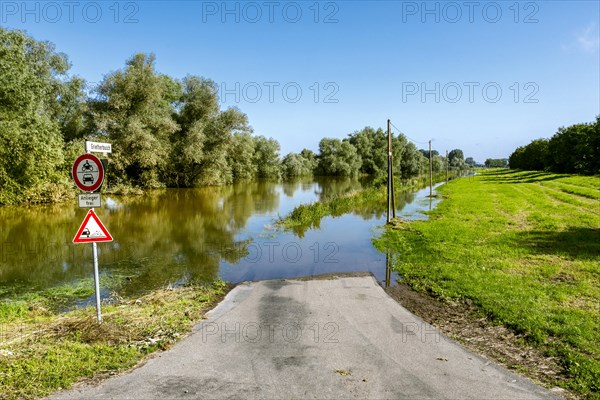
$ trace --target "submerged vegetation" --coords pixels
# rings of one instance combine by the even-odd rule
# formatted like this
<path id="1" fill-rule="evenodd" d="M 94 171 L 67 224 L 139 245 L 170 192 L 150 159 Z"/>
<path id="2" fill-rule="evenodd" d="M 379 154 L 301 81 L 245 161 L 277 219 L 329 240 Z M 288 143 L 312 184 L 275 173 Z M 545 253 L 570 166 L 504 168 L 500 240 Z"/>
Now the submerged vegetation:
<path id="1" fill-rule="evenodd" d="M 404 282 L 416 290 L 446 301 L 465 301 L 471 304 L 492 323 L 501 324 L 524 336 L 528 342 L 543 349 L 549 357 L 559 358 L 565 374 L 557 384 L 591 398 L 600 394 L 600 207 L 600 177 L 590 177 L 497 170 L 485 172 L 471 179 L 455 180 L 439 189 L 445 198 L 431 214 L 427 222 L 413 221 L 387 231 L 374 242 L 380 250 L 393 252 L 397 261 L 395 267 Z"/>
<path id="2" fill-rule="evenodd" d="M 202 320 L 205 312 L 215 304 L 229 288 L 221 280 L 209 286 L 190 286 L 174 289 L 162 289 L 138 298 L 116 300 L 103 306 L 103 324 L 97 324 L 94 307 L 81 308 L 62 314 L 47 308 L 49 298 L 39 295 L 35 298 L 0 303 L 0 399 L 24 399 L 41 397 L 61 389 L 66 389 L 82 379 L 103 376 L 108 376 L 135 366 L 139 361 L 152 352 L 169 348 L 172 343 L 189 333 L 192 327 Z M 90 293 L 79 293 L 78 288 L 64 287 L 61 296 L 81 297 Z"/>
<path id="3" fill-rule="evenodd" d="M 381 214 L 387 208 L 387 188 L 383 178 L 373 181 L 372 186 L 342 194 L 338 194 L 309 204 L 302 204 L 294 208 L 289 214 L 278 220 L 278 224 L 285 229 L 290 230 L 302 237 L 307 229 L 319 228 L 321 220 L 327 216 L 335 217 L 352 212 L 361 215 Z M 429 184 L 429 178 L 423 176 L 407 181 L 395 180 L 395 190 L 396 194 L 411 192 Z M 438 173 L 433 176 L 433 182 L 442 182 L 445 178 L 445 174 Z M 454 179 L 456 175 L 451 175 L 449 179 Z"/>

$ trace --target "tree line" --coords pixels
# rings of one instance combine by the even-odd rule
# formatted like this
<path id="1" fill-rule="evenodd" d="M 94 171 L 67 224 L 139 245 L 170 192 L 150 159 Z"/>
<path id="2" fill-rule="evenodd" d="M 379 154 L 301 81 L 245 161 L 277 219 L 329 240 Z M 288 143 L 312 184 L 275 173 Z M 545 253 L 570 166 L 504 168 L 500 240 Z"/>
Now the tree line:
<path id="1" fill-rule="evenodd" d="M 354 176 L 359 174 L 380 175 L 387 173 L 387 134 L 381 129 L 365 128 L 350 134 L 344 139 L 325 138 L 320 141 L 318 153 L 307 149 L 280 157 L 280 144 L 274 139 L 255 135 L 246 115 L 236 108 L 220 109 L 217 85 L 209 79 L 192 75 L 177 79 L 157 72 L 154 54 L 137 54 L 128 60 L 123 68 L 107 74 L 97 86 L 91 87 L 80 77 L 68 75 L 70 65 L 66 55 L 56 51 L 52 43 L 38 41 L 18 30 L 0 28 L 0 172 L 0 204 L 55 202 L 68 198 L 74 193 L 70 175 L 71 162 L 83 151 L 85 140 L 111 142 L 113 146 L 108 173 L 112 189 L 136 187 L 142 188 L 187 187 L 228 184 L 240 180 L 315 175 Z M 428 152 L 419 150 L 403 134 L 393 135 L 395 172 L 405 181 L 428 171 Z M 457 149 L 450 152 L 449 159 L 452 168 L 460 169 L 466 166 L 462 151 Z M 432 151 L 434 173 L 445 170 L 445 158 Z"/>
<path id="2" fill-rule="evenodd" d="M 559 173 L 573 173 L 591 175 L 600 173 L 600 115 L 595 122 L 575 124 L 567 127 L 562 127 L 549 139 L 542 138 L 534 140 L 526 146 L 518 147 L 509 158 L 510 168 L 514 169 L 548 171 Z"/>

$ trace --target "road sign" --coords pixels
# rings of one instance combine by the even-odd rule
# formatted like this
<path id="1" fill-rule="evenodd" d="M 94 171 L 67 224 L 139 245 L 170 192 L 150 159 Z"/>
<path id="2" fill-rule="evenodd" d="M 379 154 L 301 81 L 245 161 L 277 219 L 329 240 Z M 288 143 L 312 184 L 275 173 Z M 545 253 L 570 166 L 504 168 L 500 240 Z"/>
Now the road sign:
<path id="1" fill-rule="evenodd" d="M 97 208 L 101 207 L 101 195 L 98 193 L 87 193 L 83 194 L 78 194 L 78 204 L 79 208 Z"/>
<path id="2" fill-rule="evenodd" d="M 90 141 L 86 141 L 85 143 L 86 151 L 90 152 L 111 153 L 112 151 L 112 145 L 109 143 L 94 142 Z"/>
<path id="3" fill-rule="evenodd" d="M 94 155 L 90 154 L 85 154 L 78 157 L 73 166 L 72 171 L 72 176 L 77 187 L 83 191 L 93 192 L 101 187 L 104 177 L 104 168 L 100 159 Z"/>
<path id="4" fill-rule="evenodd" d="M 86 243 L 109 242 L 113 240 L 111 235 L 95 213 L 93 209 L 88 211 L 88 212 L 84 220 L 76 234 L 73 240 L 73 243 Z"/>

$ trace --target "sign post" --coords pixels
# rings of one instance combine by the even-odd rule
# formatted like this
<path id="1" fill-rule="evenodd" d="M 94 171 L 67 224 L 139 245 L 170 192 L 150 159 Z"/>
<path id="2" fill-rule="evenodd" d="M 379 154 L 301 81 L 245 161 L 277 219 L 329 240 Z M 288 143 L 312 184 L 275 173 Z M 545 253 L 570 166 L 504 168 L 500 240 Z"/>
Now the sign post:
<path id="1" fill-rule="evenodd" d="M 73 243 L 77 244 L 82 243 L 92 243 L 95 287 L 97 315 L 98 322 L 102 323 L 101 310 L 100 290 L 99 283 L 99 274 L 98 261 L 97 242 L 109 242 L 113 240 L 111 235 L 95 213 L 94 209 L 90 209 L 87 214 L 82 223 L 73 240 Z"/>
<path id="2" fill-rule="evenodd" d="M 76 186 L 85 193 L 78 194 L 78 206 L 81 208 L 90 208 L 72 242 L 76 244 L 83 243 L 92 243 L 97 318 L 98 323 L 102 322 L 97 243 L 100 242 L 109 242 L 113 240 L 111 235 L 95 213 L 94 207 L 101 207 L 101 197 L 99 193 L 94 193 L 100 189 L 104 180 L 104 166 L 101 160 L 90 152 L 92 151 L 106 153 L 112 152 L 112 148 L 111 144 L 86 141 L 86 149 L 87 153 L 78 157 L 74 163 L 72 170 L 72 176 Z"/>

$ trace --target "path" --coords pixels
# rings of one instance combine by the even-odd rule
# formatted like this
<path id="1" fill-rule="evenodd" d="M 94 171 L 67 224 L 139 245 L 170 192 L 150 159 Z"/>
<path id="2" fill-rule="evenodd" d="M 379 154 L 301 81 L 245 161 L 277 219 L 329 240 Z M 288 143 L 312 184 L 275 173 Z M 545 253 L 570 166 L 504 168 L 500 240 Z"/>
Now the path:
<path id="1" fill-rule="evenodd" d="M 96 387 L 85 387 L 54 395 L 54 399 L 102 399 L 271 398 L 362 398 L 423 399 L 525 399 L 559 398 L 548 391 L 468 351 L 445 337 L 437 330 L 410 313 L 389 297 L 371 276 L 310 280 L 277 280 L 240 284 L 209 314 L 209 318 L 195 329 L 194 333 L 168 351 L 158 355 L 131 373 L 111 379 Z"/>

